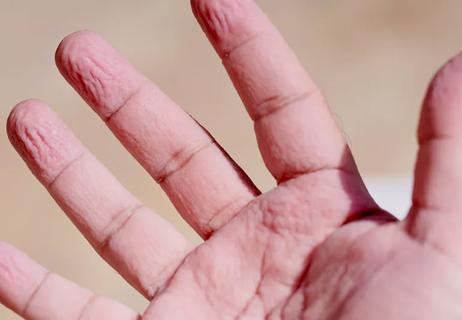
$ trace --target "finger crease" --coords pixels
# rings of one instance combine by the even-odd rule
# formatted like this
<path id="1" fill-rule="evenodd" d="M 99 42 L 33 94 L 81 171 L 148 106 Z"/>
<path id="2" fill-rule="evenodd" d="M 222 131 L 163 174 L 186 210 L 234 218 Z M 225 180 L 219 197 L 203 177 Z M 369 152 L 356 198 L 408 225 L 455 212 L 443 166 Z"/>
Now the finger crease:
<path id="1" fill-rule="evenodd" d="M 43 287 L 45 283 L 51 275 L 52 273 L 49 271 L 47 271 L 43 278 L 32 293 L 29 298 L 23 310 L 22 315 L 27 318 L 27 314 L 30 307 L 33 301 L 42 287 Z"/>
<path id="2" fill-rule="evenodd" d="M 204 239 L 209 239 L 213 233 L 213 232 L 217 230 L 224 225 L 229 221 L 249 203 L 253 199 L 242 200 L 242 197 L 240 197 L 230 201 L 214 212 L 205 224 L 209 229 L 203 235 Z M 219 222 L 219 225 L 217 225 L 217 221 L 221 218 L 226 211 L 231 211 L 232 214 L 225 218 L 225 220 L 221 219 Z M 231 210 L 227 210 L 231 208 Z"/>
<path id="3" fill-rule="evenodd" d="M 138 96 L 140 93 L 142 91 L 150 85 L 151 84 L 147 81 L 140 85 L 134 90 L 126 97 L 125 98 L 120 105 L 116 106 L 113 110 L 109 115 L 105 117 L 104 122 L 106 123 L 110 122 L 113 117 L 128 105 L 130 104 L 130 101 L 134 100 L 134 98 Z"/>
<path id="4" fill-rule="evenodd" d="M 305 101 L 309 100 L 314 93 L 310 91 L 305 91 L 286 97 L 278 95 L 272 96 L 259 103 L 252 109 L 256 111 L 256 114 L 252 116 L 254 122 L 257 122 L 291 106 L 295 105 L 299 102 Z"/>
<path id="5" fill-rule="evenodd" d="M 222 61 L 223 64 L 227 63 L 226 62 L 232 54 L 241 48 L 244 47 L 250 43 L 254 42 L 257 39 L 262 37 L 266 34 L 262 32 L 258 33 L 255 33 L 247 37 L 234 46 L 228 49 L 224 50 L 220 53 L 220 57 Z"/>
<path id="6" fill-rule="evenodd" d="M 48 183 L 48 189 L 51 189 L 58 179 L 71 167 L 76 163 L 78 162 L 87 155 L 89 154 L 88 151 L 84 151 L 81 153 L 72 160 L 67 163 L 56 175 L 50 183 Z"/>
<path id="7" fill-rule="evenodd" d="M 342 173 L 344 173 L 350 175 L 355 175 L 356 173 L 348 169 L 344 168 L 340 166 L 323 166 L 325 167 L 312 168 L 308 168 L 305 170 L 288 172 L 284 173 L 279 177 L 278 176 L 277 181 L 278 185 L 282 184 L 290 180 L 292 180 L 300 177 L 305 176 L 311 175 L 317 173 L 329 171 L 336 171 Z"/>
<path id="8" fill-rule="evenodd" d="M 94 294 L 92 294 L 83 307 L 81 312 L 80 314 L 77 318 L 77 320 L 83 320 L 89 309 L 93 306 L 95 302 L 98 298 L 98 295 Z"/>
<path id="9" fill-rule="evenodd" d="M 104 229 L 109 230 L 103 240 L 100 244 L 98 250 L 102 256 L 103 256 L 112 239 L 126 226 L 131 219 L 140 209 L 145 206 L 141 204 L 136 204 L 138 205 L 131 206 L 126 209 L 122 211 L 114 217 L 109 225 Z"/>
<path id="10" fill-rule="evenodd" d="M 160 184 L 179 171 L 187 165 L 197 154 L 211 146 L 216 145 L 216 140 L 210 140 L 205 143 L 196 147 L 192 148 L 185 147 L 174 153 L 173 153 L 171 157 L 166 163 L 163 167 L 153 178 Z"/>

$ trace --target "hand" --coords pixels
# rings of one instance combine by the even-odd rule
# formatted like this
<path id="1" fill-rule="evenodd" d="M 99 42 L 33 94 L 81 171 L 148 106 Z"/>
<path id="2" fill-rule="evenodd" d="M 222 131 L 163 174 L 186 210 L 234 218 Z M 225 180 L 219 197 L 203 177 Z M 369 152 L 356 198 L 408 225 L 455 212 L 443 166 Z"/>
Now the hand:
<path id="1" fill-rule="evenodd" d="M 462 220 L 462 201 L 458 194 L 462 183 L 462 58 L 453 59 L 435 76 L 424 103 L 419 131 L 420 147 L 416 169 L 413 205 L 407 218 L 400 222 L 378 207 L 365 188 L 341 131 L 337 127 L 322 96 L 277 31 L 251 0 L 194 0 L 192 4 L 196 17 L 220 56 L 254 123 L 260 150 L 266 165 L 279 186 L 262 195 L 251 181 L 207 132 L 121 57 L 104 40 L 90 32 L 74 33 L 63 40 L 56 53 L 57 65 L 64 76 L 106 123 L 123 144 L 163 188 L 183 217 L 206 240 L 196 248 L 169 224 L 139 202 L 90 154 L 44 103 L 36 100 L 25 101 L 16 106 L 8 121 L 8 136 L 32 171 L 100 255 L 151 302 L 143 316 L 110 299 L 96 295 L 50 272 L 8 244 L 0 244 L 0 301 L 27 320 L 90 319 L 131 320 L 186 319 L 458 319 L 462 317 L 462 252 L 460 248 Z"/>

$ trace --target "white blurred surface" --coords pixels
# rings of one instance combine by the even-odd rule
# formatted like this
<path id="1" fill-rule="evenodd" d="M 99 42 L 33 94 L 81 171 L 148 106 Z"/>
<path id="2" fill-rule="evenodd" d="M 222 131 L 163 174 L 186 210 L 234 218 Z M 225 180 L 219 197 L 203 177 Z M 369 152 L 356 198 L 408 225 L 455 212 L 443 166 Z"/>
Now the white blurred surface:
<path id="1" fill-rule="evenodd" d="M 371 176 L 369 177 L 365 177 L 365 182 L 371 194 L 380 206 L 400 219 L 403 219 L 406 215 L 411 205 L 412 183 L 413 182 L 411 177 L 383 177 Z"/>

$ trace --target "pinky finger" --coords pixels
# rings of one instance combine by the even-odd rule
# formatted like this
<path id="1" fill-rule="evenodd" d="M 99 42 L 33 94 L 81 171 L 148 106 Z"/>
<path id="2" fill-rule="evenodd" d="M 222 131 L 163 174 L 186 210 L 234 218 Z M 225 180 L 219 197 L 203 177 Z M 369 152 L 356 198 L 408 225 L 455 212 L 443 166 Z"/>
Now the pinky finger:
<path id="1" fill-rule="evenodd" d="M 0 302 L 27 320 L 93 320 L 100 319 L 123 320 L 134 320 L 139 319 L 139 315 L 127 307 L 106 297 L 99 296 L 57 275 L 50 272 L 20 251 L 8 244 L 0 242 Z"/>

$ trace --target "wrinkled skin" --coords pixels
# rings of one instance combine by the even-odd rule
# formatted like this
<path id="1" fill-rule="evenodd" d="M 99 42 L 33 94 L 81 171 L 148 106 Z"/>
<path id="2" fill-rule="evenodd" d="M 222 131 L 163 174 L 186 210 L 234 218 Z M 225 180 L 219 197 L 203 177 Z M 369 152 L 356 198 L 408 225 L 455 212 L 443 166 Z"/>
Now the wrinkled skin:
<path id="1" fill-rule="evenodd" d="M 444 66 L 434 78 L 424 101 L 419 130 L 419 145 L 412 207 L 407 218 L 401 222 L 378 207 L 365 188 L 348 147 L 322 96 L 274 27 L 251 0 L 196 0 L 192 2 L 193 12 L 220 56 L 254 123 L 261 154 L 278 186 L 263 195 L 210 135 L 97 35 L 90 32 L 77 32 L 64 39 L 56 53 L 57 67 L 68 81 L 106 123 L 122 143 L 164 189 L 180 213 L 205 240 L 196 248 L 171 226 L 129 194 L 105 168 L 91 155 L 43 101 L 29 100 L 16 105 L 8 121 L 8 133 L 11 141 L 36 176 L 100 255 L 151 302 L 143 316 L 110 299 L 96 295 L 48 271 L 8 244 L 0 244 L 0 301 L 27 320 L 90 319 L 132 320 L 137 319 L 349 319 L 462 319 L 462 284 L 460 236 L 462 202 L 458 196 L 462 181 L 462 58 L 456 57 Z"/>

